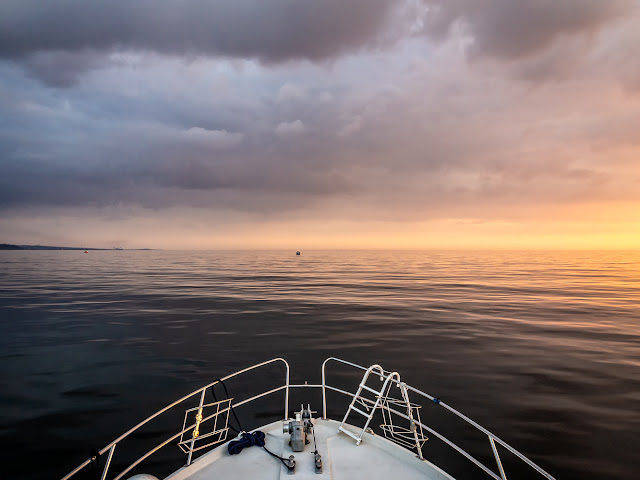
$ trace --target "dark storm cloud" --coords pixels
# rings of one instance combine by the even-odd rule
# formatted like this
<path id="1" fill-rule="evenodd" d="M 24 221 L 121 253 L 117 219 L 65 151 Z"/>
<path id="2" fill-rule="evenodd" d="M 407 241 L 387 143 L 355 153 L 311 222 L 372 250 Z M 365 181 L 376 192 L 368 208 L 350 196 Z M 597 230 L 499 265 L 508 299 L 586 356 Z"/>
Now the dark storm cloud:
<path id="1" fill-rule="evenodd" d="M 174 54 L 192 53 L 251 58 L 272 62 L 300 59 L 321 60 L 352 50 L 375 44 L 389 19 L 395 2 L 387 0 L 334 0 L 312 1 L 286 0 L 189 0 L 162 2 L 151 0 L 107 0 L 95 1 L 55 0 L 43 2 L 39 0 L 7 0 L 0 3 L 0 55 L 9 58 L 24 58 L 37 52 L 130 49 L 149 50 Z"/>
<path id="2" fill-rule="evenodd" d="M 41 51 L 29 54 L 23 60 L 24 67 L 29 74 L 43 81 L 49 85 L 60 87 L 71 87 L 85 71 L 103 66 L 106 60 L 103 55 L 98 54 L 94 51 L 83 50 L 75 52 L 59 51 L 48 52 L 46 51 Z"/>
<path id="3" fill-rule="evenodd" d="M 161 54 L 256 59 L 264 63 L 278 63 L 294 60 L 324 61 L 367 49 L 393 45 L 403 37 L 410 37 L 421 30 L 432 38 L 448 38 L 458 25 L 463 25 L 472 42 L 467 51 L 471 56 L 492 57 L 510 61 L 525 59 L 546 52 L 561 38 L 584 34 L 588 36 L 598 31 L 608 22 L 625 13 L 633 0 L 520 0 L 421 0 L 417 2 L 398 0 L 333 0 L 311 1 L 285 0 L 187 0 L 159 3 L 153 0 L 123 0 L 83 2 L 72 0 L 8 0 L 0 3 L 0 57 L 18 62 L 31 75 L 52 86 L 69 88 L 83 73 L 110 64 L 110 53 L 127 51 L 153 51 Z M 518 69 L 518 76 L 535 80 L 564 74 L 571 69 L 574 58 L 555 53 Z"/>
<path id="4" fill-rule="evenodd" d="M 539 172 L 515 160 L 508 159 L 518 139 L 506 133 L 499 118 L 492 122 L 486 115 L 475 121 L 470 114 L 483 93 L 454 108 L 462 92 L 421 94 L 419 105 L 428 110 L 412 112 L 416 97 L 410 84 L 407 91 L 385 85 L 374 87 L 364 99 L 354 99 L 362 89 L 356 88 L 325 102 L 318 101 L 322 95 L 286 84 L 278 90 L 282 104 L 269 98 L 238 105 L 233 128 L 225 124 L 219 103 L 196 97 L 189 102 L 189 88 L 178 89 L 174 101 L 165 105 L 160 101 L 148 116 L 167 119 L 166 123 L 131 117 L 123 105 L 129 101 L 115 94 L 104 98 L 92 94 L 93 102 L 111 105 L 109 115 L 71 95 L 68 107 L 53 109 L 59 97 L 55 90 L 38 105 L 21 101 L 5 105 L 16 127 L 0 135 L 3 175 L 0 179 L 0 209 L 92 206 L 133 205 L 162 209 L 173 206 L 224 208 L 256 213 L 280 214 L 294 208 L 307 207 L 328 198 L 349 198 L 384 203 L 371 211 L 379 216 L 399 208 L 409 217 L 415 214 L 414 208 L 403 208 L 407 201 L 432 208 L 505 196 L 525 198 Z M 545 164 L 539 170 L 550 171 L 555 180 L 573 175 L 559 164 L 554 170 Z M 211 113 L 210 126 L 198 126 L 205 110 Z M 565 184 L 556 190 L 563 194 L 568 190 Z M 173 109 L 180 104 L 180 114 Z"/>
<path id="5" fill-rule="evenodd" d="M 456 22 L 461 22 L 467 29 L 473 40 L 470 53 L 474 55 L 485 55 L 514 60 L 539 53 L 549 47 L 560 37 L 582 33 L 595 33 L 612 19 L 621 15 L 634 3 L 630 0 L 488 0 L 422 0 L 427 9 L 425 20 L 425 31 L 432 36 L 442 38 L 449 33 Z"/>
<path id="6" fill-rule="evenodd" d="M 276 106 L 267 104 L 253 112 L 243 109 L 241 116 L 247 120 L 241 125 L 250 134 L 195 126 L 190 122 L 201 115 L 197 110 L 183 126 L 179 122 L 180 117 L 187 116 L 188 104 L 179 115 L 173 112 L 173 124 L 124 119 L 120 115 L 123 99 L 113 98 L 109 100 L 96 97 L 94 101 L 110 103 L 115 116 L 95 118 L 94 106 L 88 105 L 93 121 L 86 123 L 87 114 L 72 107 L 55 110 L 46 105 L 20 101 L 6 102 L 5 107 L 15 126 L 0 134 L 0 163 L 4 167 L 0 180 L 0 208 L 56 206 L 102 206 L 126 204 L 163 208 L 173 205 L 206 206 L 213 202 L 242 210 L 261 211 L 271 208 L 268 202 L 255 202 L 256 197 L 271 193 L 295 195 L 297 204 L 305 204 L 319 196 L 347 190 L 347 183 L 327 169 L 333 162 L 320 156 L 330 154 L 331 145 L 317 138 L 304 138 L 303 131 L 290 127 L 281 139 L 280 124 L 302 125 L 302 121 L 278 122 Z M 258 115 L 269 125 L 263 129 L 251 128 L 252 117 Z M 160 105 L 152 116 L 171 118 L 171 112 L 164 112 Z M 76 99 L 71 99 L 74 106 L 85 106 Z"/>

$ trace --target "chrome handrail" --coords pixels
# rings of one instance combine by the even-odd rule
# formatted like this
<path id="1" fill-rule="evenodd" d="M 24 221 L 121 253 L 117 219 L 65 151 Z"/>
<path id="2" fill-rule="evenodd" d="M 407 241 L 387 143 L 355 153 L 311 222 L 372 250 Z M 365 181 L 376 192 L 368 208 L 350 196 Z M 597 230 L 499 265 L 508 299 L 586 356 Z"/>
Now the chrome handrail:
<path id="1" fill-rule="evenodd" d="M 103 471 L 101 479 L 105 480 L 113 455 L 116 445 L 131 434 L 146 424 L 160 415 L 190 398 L 199 393 L 203 396 L 205 391 L 212 386 L 257 368 L 276 362 L 280 361 L 284 363 L 286 367 L 285 385 L 269 392 L 265 392 L 248 400 L 254 400 L 279 390 L 286 389 L 284 412 L 285 418 L 288 418 L 289 393 L 290 383 L 290 368 L 288 363 L 282 358 L 278 357 L 246 368 L 216 380 L 186 395 L 151 415 L 121 435 L 98 452 L 98 457 L 111 450 Z M 144 456 L 140 458 L 119 475 L 118 478 L 125 474 L 146 458 L 157 450 L 182 434 L 195 427 L 195 423 L 161 444 Z M 97 458 L 91 457 L 85 461 L 60 480 L 68 480 L 89 465 Z M 249 402 L 243 401 L 235 405 L 236 406 Z"/>
<path id="2" fill-rule="evenodd" d="M 485 434 L 486 434 L 492 447 L 495 459 L 500 472 L 501 476 L 499 477 L 479 461 L 445 437 L 431 428 L 417 421 L 415 423 L 436 436 L 441 440 L 446 443 L 482 469 L 496 480 L 506 480 L 506 476 L 497 450 L 494 442 L 498 443 L 540 474 L 549 480 L 555 480 L 554 477 L 536 464 L 514 448 L 486 429 L 457 410 L 437 398 L 400 381 L 394 381 L 398 386 L 402 385 L 408 389 L 426 398 L 436 404 L 443 407 L 455 415 Z M 323 418 L 326 418 L 326 389 L 334 390 L 353 397 L 355 394 L 343 391 L 333 388 L 326 384 L 326 379 L 325 366 L 329 361 L 333 361 L 351 366 L 366 371 L 368 368 L 334 357 L 329 357 L 323 362 L 322 369 L 323 409 Z M 388 411 L 406 419 L 411 420 L 408 416 L 389 407 L 383 407 Z"/>
<path id="3" fill-rule="evenodd" d="M 327 419 L 327 389 L 353 398 L 357 395 L 330 385 L 326 381 L 326 365 L 331 361 L 339 363 L 365 371 L 374 370 L 382 376 L 392 378 L 391 382 L 417 394 L 442 407 L 476 428 L 488 437 L 499 471 L 499 476 L 466 451 L 444 436 L 430 427 L 391 407 L 387 404 L 382 404 L 363 397 L 358 398 L 416 424 L 438 438 L 477 466 L 495 480 L 507 480 L 496 445 L 497 443 L 549 480 L 556 480 L 551 475 L 514 448 L 457 410 L 438 399 L 401 381 L 399 377 L 377 365 L 369 368 L 334 357 L 329 357 L 323 362 L 321 370 L 322 384 L 290 384 L 290 365 L 282 358 L 276 358 L 256 364 L 216 380 L 170 404 L 147 418 L 117 438 L 98 452 L 99 457 L 108 451 L 109 455 L 100 480 L 105 480 L 117 445 L 128 436 L 158 416 L 197 394 L 200 394 L 199 408 L 203 407 L 205 393 L 207 389 L 216 384 L 250 371 L 275 362 L 282 362 L 286 365 L 285 384 L 229 406 L 229 410 L 274 393 L 285 390 L 284 420 L 289 418 L 289 394 L 291 388 L 309 388 L 322 389 L 323 419 Z M 118 480 L 151 455 L 181 435 L 195 428 L 198 423 L 193 423 L 161 443 L 134 462 L 113 479 Z M 93 457 L 85 461 L 61 479 L 68 480 L 96 459 Z M 186 465 L 191 463 L 194 441 L 192 441 Z M 202 419 L 202 423 L 214 417 L 215 414 Z"/>

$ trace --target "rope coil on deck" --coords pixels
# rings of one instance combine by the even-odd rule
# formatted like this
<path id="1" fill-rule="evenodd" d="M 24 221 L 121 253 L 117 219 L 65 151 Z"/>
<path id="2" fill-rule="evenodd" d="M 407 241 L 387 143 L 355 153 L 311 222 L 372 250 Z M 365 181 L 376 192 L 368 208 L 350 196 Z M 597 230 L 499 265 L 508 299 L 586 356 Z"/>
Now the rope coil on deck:
<path id="1" fill-rule="evenodd" d="M 238 454 L 245 448 L 250 447 L 256 445 L 260 447 L 265 447 L 265 436 L 264 432 L 260 431 L 256 431 L 252 433 L 244 432 L 241 433 L 242 436 L 241 439 L 229 442 L 228 447 L 228 451 L 230 455 L 234 455 Z"/>
<path id="2" fill-rule="evenodd" d="M 230 455 L 237 455 L 245 448 L 256 445 L 263 448 L 267 453 L 280 460 L 287 469 L 291 471 L 295 469 L 295 461 L 293 455 L 288 458 L 284 458 L 277 455 L 268 450 L 265 445 L 265 433 L 261 431 L 257 431 L 253 432 L 241 432 L 241 439 L 229 442 L 228 447 L 228 451 Z"/>

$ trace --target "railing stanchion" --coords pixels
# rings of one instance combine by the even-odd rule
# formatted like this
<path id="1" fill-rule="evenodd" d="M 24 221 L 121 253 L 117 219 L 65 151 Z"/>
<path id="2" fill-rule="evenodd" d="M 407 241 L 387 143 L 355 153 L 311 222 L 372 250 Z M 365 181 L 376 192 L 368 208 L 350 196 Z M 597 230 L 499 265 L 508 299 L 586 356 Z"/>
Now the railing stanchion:
<path id="1" fill-rule="evenodd" d="M 326 383 L 325 370 L 325 366 L 329 359 L 327 359 L 323 362 L 321 371 L 322 375 L 322 390 L 323 412 L 323 419 L 327 419 L 326 393 Z"/>
<path id="2" fill-rule="evenodd" d="M 497 449 L 497 448 L 493 439 L 492 436 L 488 436 L 495 457 L 499 470 L 502 480 L 507 480 L 506 477 Z"/>
<path id="3" fill-rule="evenodd" d="M 117 444 L 113 444 L 109 452 L 109 455 L 106 462 L 101 478 L 101 480 L 105 480 L 107 475 L 108 470 Z"/>
<path id="4" fill-rule="evenodd" d="M 289 417 L 288 415 L 289 407 L 289 400 L 290 378 L 290 372 L 288 363 L 285 360 L 286 370 L 286 382 L 285 403 L 285 407 L 284 418 L 286 421 Z"/>
<path id="5" fill-rule="evenodd" d="M 199 403 L 198 412 L 196 416 L 196 423 L 194 429 L 192 433 L 192 438 L 191 442 L 188 456 L 187 461 L 187 465 L 188 467 L 191 463 L 194 446 L 196 439 L 199 434 L 199 427 L 202 420 L 202 411 L 206 392 L 206 388 L 203 388 L 201 394 Z"/>

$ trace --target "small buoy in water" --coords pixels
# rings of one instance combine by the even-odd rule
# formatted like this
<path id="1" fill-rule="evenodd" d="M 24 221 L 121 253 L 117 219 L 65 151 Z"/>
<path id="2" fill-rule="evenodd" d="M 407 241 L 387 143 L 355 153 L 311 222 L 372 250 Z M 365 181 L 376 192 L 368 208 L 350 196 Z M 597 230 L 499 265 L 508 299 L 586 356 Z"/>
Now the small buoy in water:
<path id="1" fill-rule="evenodd" d="M 85 254 L 89 252 L 85 250 L 84 252 Z"/>
<path id="2" fill-rule="evenodd" d="M 298 251 L 297 250 L 296 255 L 301 255 L 300 251 Z"/>

